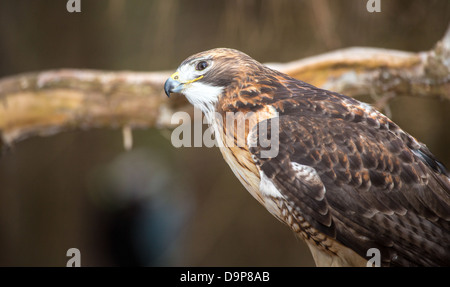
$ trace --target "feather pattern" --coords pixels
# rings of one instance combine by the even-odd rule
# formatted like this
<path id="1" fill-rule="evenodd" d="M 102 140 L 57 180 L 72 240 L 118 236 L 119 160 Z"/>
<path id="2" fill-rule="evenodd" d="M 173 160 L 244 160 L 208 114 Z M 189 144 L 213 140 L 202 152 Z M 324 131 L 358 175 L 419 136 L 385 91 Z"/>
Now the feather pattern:
<path id="1" fill-rule="evenodd" d="M 199 59 L 208 59 L 215 65 L 197 82 L 222 89 L 217 101 L 210 107 L 225 119 L 227 113 L 240 113 L 245 119 L 245 134 L 239 134 L 221 121 L 211 123 L 215 128 L 217 137 L 225 142 L 226 137 L 231 137 L 231 142 L 238 143 L 243 137 L 247 139 L 245 146 L 225 145 L 220 150 L 234 172 L 251 194 L 273 214 L 307 242 L 318 265 L 365 265 L 366 251 L 371 248 L 380 249 L 382 266 L 450 266 L 450 178 L 443 164 L 436 159 L 426 146 L 404 131 L 388 118 L 371 107 L 352 98 L 333 92 L 320 89 L 262 65 L 242 52 L 230 49 L 215 49 L 191 56 L 181 65 L 189 65 Z M 260 141 L 262 132 L 266 138 L 278 136 L 278 154 L 272 157 L 264 157 L 263 152 L 269 148 Z M 277 119 L 279 128 L 274 131 L 270 122 Z M 259 123 L 266 123 L 267 130 L 259 129 Z M 328 257 L 326 264 L 320 261 Z"/>

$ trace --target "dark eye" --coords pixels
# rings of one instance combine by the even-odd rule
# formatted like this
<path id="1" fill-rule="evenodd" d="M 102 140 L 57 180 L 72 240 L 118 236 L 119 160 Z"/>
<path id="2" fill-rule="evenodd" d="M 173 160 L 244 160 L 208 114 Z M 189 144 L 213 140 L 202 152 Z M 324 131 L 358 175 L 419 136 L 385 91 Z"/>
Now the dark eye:
<path id="1" fill-rule="evenodd" d="M 208 62 L 204 61 L 201 61 L 197 64 L 196 69 L 196 70 L 201 71 L 208 67 L 209 63 L 208 65 Z"/>

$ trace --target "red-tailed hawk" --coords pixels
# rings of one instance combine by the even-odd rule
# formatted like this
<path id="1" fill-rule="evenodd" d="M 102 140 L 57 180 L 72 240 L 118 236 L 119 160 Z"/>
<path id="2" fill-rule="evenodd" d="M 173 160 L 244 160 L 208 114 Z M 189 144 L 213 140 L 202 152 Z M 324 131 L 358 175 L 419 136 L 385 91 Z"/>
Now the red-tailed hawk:
<path id="1" fill-rule="evenodd" d="M 246 189 L 276 217 L 286 224 L 307 243 L 318 266 L 366 266 L 368 249 L 375 248 L 380 251 L 382 266 L 450 266 L 450 178 L 444 166 L 433 155 L 426 146 L 404 131 L 389 119 L 368 105 L 349 97 L 312 86 L 261 64 L 242 52 L 231 49 L 220 48 L 199 53 L 186 59 L 165 83 L 165 94 L 182 93 L 196 107 L 202 110 L 214 131 L 224 158 Z M 235 124 L 226 125 L 226 116 L 230 113 L 245 119 L 245 133 L 234 132 Z M 264 139 L 276 138 L 276 154 L 263 155 L 273 147 L 263 144 Z"/>

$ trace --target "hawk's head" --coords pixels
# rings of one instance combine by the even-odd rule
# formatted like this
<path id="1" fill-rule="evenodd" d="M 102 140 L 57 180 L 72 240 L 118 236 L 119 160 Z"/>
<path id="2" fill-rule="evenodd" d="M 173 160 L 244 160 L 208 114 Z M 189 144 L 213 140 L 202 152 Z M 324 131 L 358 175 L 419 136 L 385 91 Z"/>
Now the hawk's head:
<path id="1" fill-rule="evenodd" d="M 164 86 L 165 92 L 168 97 L 172 93 L 180 93 L 186 96 L 190 103 L 204 112 L 212 111 L 223 92 L 225 88 L 245 77 L 249 73 L 257 71 L 261 69 L 262 65 L 247 55 L 237 50 L 225 48 L 218 48 L 199 53 L 191 56 L 184 60 L 173 75 L 166 81 Z"/>

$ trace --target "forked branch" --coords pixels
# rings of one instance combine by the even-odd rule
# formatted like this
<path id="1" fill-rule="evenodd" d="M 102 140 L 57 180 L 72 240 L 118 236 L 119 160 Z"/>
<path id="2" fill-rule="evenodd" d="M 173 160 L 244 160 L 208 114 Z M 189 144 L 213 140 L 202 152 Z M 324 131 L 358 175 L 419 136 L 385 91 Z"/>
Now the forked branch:
<path id="1" fill-rule="evenodd" d="M 123 71 L 119 72 L 66 69 L 16 75 L 0 79 L 0 125 L 1 143 L 8 144 L 37 135 L 48 135 L 70 130 L 82 130 L 97 127 L 124 128 L 163 128 L 171 126 L 170 121 L 171 115 L 178 110 L 192 110 L 183 96 L 168 100 L 163 91 L 163 85 L 170 72 L 152 72 L 148 73 Z M 399 95 L 437 97 L 450 100 L 450 26 L 444 38 L 430 51 L 415 53 L 392 50 L 359 47 L 344 49 L 300 60 L 282 64 L 267 64 L 270 66 L 314 85 L 355 97 L 368 94 L 387 95 L 375 105 L 380 109 L 389 98 Z"/>

